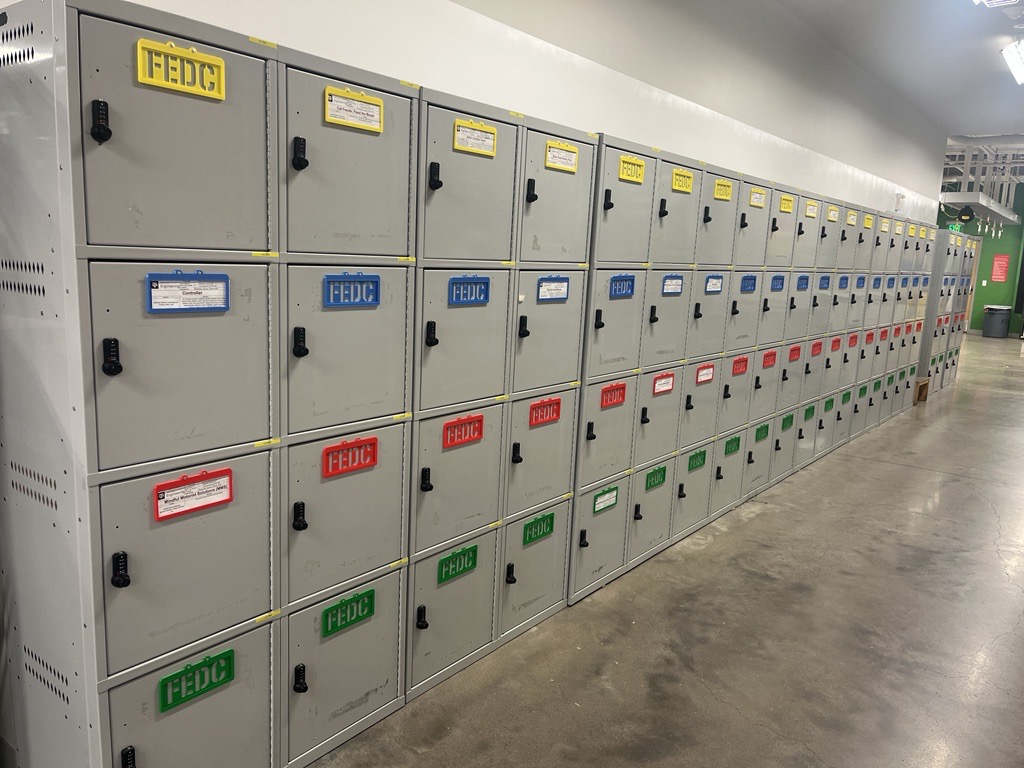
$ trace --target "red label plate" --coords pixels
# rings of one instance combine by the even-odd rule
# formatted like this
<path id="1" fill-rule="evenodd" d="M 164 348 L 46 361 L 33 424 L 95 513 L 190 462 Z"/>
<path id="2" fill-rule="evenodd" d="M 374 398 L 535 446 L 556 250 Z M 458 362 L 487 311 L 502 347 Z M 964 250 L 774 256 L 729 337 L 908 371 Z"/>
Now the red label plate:
<path id="1" fill-rule="evenodd" d="M 531 404 L 529 408 L 529 427 L 533 427 L 545 424 L 559 421 L 561 413 L 561 397 L 554 397 L 537 401 Z"/>
<path id="2" fill-rule="evenodd" d="M 836 337 L 831 340 L 831 351 L 835 352 L 841 350 L 842 346 L 842 337 Z"/>
<path id="3" fill-rule="evenodd" d="M 603 409 L 623 404 L 626 400 L 627 386 L 625 382 L 619 382 L 606 385 L 601 389 L 601 400 L 600 407 Z"/>
<path id="4" fill-rule="evenodd" d="M 777 361 L 777 350 L 770 350 L 763 353 L 762 360 L 762 368 L 766 369 L 775 366 Z"/>
<path id="5" fill-rule="evenodd" d="M 889 335 L 889 331 L 888 327 L 880 330 L 879 335 L 881 341 L 887 340 Z"/>
<path id="6" fill-rule="evenodd" d="M 874 342 L 875 332 L 873 331 L 869 331 L 865 333 L 865 344 L 870 344 Z"/>
<path id="7" fill-rule="evenodd" d="M 177 479 L 156 484 L 153 489 L 153 519 L 159 522 L 229 503 L 233 500 L 233 470 L 229 468 L 210 471 L 203 471 L 195 475 L 184 475 Z"/>
<path id="8" fill-rule="evenodd" d="M 855 333 L 849 335 L 848 340 L 848 348 L 852 348 L 857 346 L 859 339 L 859 335 Z"/>
<path id="9" fill-rule="evenodd" d="M 484 414 L 469 414 L 444 423 L 442 435 L 442 445 L 445 449 L 483 440 L 484 432 Z"/>
<path id="10" fill-rule="evenodd" d="M 819 340 L 812 343 L 811 350 L 811 356 L 818 356 L 822 353 L 823 349 L 823 341 Z"/>
<path id="11" fill-rule="evenodd" d="M 923 328 L 923 321 L 918 321 L 916 325 L 916 330 L 920 332 Z"/>
<path id="12" fill-rule="evenodd" d="M 802 351 L 800 345 L 795 345 L 791 347 L 790 346 L 789 351 L 788 358 L 791 363 L 800 359 Z"/>
<path id="13" fill-rule="evenodd" d="M 695 381 L 696 384 L 704 384 L 712 381 L 714 377 L 714 364 L 710 363 L 697 366 Z"/>
<path id="14" fill-rule="evenodd" d="M 659 395 L 669 393 L 674 390 L 675 372 L 667 372 L 655 376 L 653 380 L 652 395 Z"/>
<path id="15" fill-rule="evenodd" d="M 324 447 L 322 451 L 322 477 L 326 479 L 332 477 L 375 466 L 378 460 L 378 437 L 363 437 Z"/>
<path id="16" fill-rule="evenodd" d="M 748 356 L 742 356 L 734 359 L 732 366 L 732 375 L 736 376 L 747 373 L 749 360 Z"/>
<path id="17" fill-rule="evenodd" d="M 911 334 L 913 330 L 913 323 L 906 323 L 904 327 L 904 333 L 907 334 Z"/>
<path id="18" fill-rule="evenodd" d="M 894 326 L 893 331 L 893 333 L 894 337 L 899 338 L 902 334 L 902 326 Z"/>

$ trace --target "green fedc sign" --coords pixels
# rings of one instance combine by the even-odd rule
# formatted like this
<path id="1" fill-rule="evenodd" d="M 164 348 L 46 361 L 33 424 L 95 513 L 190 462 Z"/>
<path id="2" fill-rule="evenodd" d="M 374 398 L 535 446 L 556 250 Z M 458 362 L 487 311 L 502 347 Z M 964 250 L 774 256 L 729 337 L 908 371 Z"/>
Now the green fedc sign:
<path id="1" fill-rule="evenodd" d="M 653 469 L 646 474 L 645 483 L 645 490 L 649 491 L 665 483 L 667 471 L 665 466 L 661 466 Z"/>
<path id="2" fill-rule="evenodd" d="M 691 472 L 701 468 L 706 465 L 706 449 L 701 450 L 691 453 L 688 459 L 688 471 Z"/>
<path id="3" fill-rule="evenodd" d="M 442 584 L 476 568 L 478 557 L 478 545 L 472 546 L 457 550 L 446 556 L 438 561 L 438 570 L 437 583 Z"/>
<path id="4" fill-rule="evenodd" d="M 728 439 L 725 444 L 724 455 L 729 456 L 739 451 L 741 442 L 740 436 L 736 435 Z"/>
<path id="5" fill-rule="evenodd" d="M 321 637 L 326 638 L 373 616 L 375 611 L 375 590 L 372 589 L 353 595 L 323 609 L 321 616 Z"/>
<path id="6" fill-rule="evenodd" d="M 847 391 L 842 394 L 842 404 L 845 405 L 849 403 L 852 397 L 852 391 Z"/>
<path id="7" fill-rule="evenodd" d="M 783 418 L 782 423 L 782 430 L 787 431 L 792 428 L 794 421 L 794 414 L 788 414 Z"/>
<path id="8" fill-rule="evenodd" d="M 826 400 L 824 406 L 824 412 L 827 413 L 834 409 L 835 401 L 835 397 L 831 397 Z"/>
<path id="9" fill-rule="evenodd" d="M 234 652 L 232 648 L 212 656 L 206 657 L 202 661 L 186 666 L 182 669 L 162 678 L 159 683 L 159 710 L 163 713 L 231 682 L 234 678 Z"/>
<path id="10" fill-rule="evenodd" d="M 755 434 L 755 442 L 760 442 L 767 438 L 769 433 L 769 425 L 770 424 L 766 423 L 761 425 L 756 429 Z"/>
<path id="11" fill-rule="evenodd" d="M 554 520 L 555 514 L 552 512 L 532 519 L 526 522 L 523 528 L 523 546 L 526 546 L 536 541 L 551 535 L 554 530 Z"/>
<path id="12" fill-rule="evenodd" d="M 804 420 L 807 421 L 813 419 L 815 412 L 815 406 L 812 405 L 807 407 L 804 412 Z"/>

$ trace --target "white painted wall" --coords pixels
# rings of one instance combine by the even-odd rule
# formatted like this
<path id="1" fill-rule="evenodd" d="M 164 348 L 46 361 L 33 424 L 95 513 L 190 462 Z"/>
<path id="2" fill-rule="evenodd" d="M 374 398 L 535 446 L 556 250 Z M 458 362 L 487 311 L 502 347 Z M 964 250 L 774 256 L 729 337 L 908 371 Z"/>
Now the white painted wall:
<path id="1" fill-rule="evenodd" d="M 349 64 L 586 130 L 604 132 L 772 180 L 879 209 L 893 210 L 898 192 L 907 195 L 902 210 L 917 218 L 934 220 L 946 137 L 869 75 L 827 45 L 771 0 L 461 0 L 504 20 L 557 41 L 563 48 L 448 0 L 281 0 L 258 3 L 247 0 L 140 0 L 144 4 L 259 37 Z"/>

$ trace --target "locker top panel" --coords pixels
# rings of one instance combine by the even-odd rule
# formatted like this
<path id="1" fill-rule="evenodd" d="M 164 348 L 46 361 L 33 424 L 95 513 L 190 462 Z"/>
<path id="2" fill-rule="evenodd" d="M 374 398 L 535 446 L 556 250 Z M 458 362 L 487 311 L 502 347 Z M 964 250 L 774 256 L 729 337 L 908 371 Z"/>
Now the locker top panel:
<path id="1" fill-rule="evenodd" d="M 419 100 L 421 88 L 418 84 L 389 77 L 290 48 L 277 48 L 276 59 L 289 67 L 363 86 L 376 90 L 385 91 L 415 101 Z"/>
<path id="2" fill-rule="evenodd" d="M 457 112 L 464 112 L 488 119 L 514 125 L 522 125 L 525 117 L 522 113 L 479 102 L 427 88 L 421 88 L 421 100 L 427 104 Z"/>
<path id="3" fill-rule="evenodd" d="M 528 115 L 523 118 L 523 123 L 527 129 L 550 134 L 576 142 L 592 145 L 596 148 L 599 143 L 600 137 L 598 133 L 590 132 L 570 127 L 557 123 L 541 119 L 533 116 Z"/>

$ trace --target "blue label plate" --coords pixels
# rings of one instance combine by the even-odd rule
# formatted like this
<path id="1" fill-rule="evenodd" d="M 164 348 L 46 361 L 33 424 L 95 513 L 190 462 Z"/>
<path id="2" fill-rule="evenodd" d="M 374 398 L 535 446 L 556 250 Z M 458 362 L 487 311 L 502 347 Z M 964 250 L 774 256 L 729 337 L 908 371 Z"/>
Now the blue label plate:
<path id="1" fill-rule="evenodd" d="M 839 277 L 839 289 L 843 290 L 848 289 L 850 280 L 848 275 L 844 275 Z"/>
<path id="2" fill-rule="evenodd" d="M 631 274 L 619 274 L 611 277 L 609 284 L 609 299 L 629 298 L 634 296 L 635 292 L 635 276 Z"/>
<path id="3" fill-rule="evenodd" d="M 887 289 L 891 289 L 895 288 L 896 284 L 896 276 L 889 276 L 887 279 Z"/>
<path id="4" fill-rule="evenodd" d="M 910 280 L 909 276 L 902 276 L 901 279 L 901 287 L 905 288 L 909 286 Z"/>
<path id="5" fill-rule="evenodd" d="M 881 288 L 882 283 L 882 279 L 879 275 L 872 278 L 872 287 L 876 290 Z"/>
<path id="6" fill-rule="evenodd" d="M 704 294 L 720 294 L 723 292 L 724 280 L 723 275 L 719 274 L 714 274 L 706 276 L 705 280 L 705 285 Z"/>
<path id="7" fill-rule="evenodd" d="M 566 276 L 554 275 L 539 277 L 537 283 L 537 303 L 566 302 L 569 297 L 569 288 L 570 278 Z"/>
<path id="8" fill-rule="evenodd" d="M 823 275 L 819 277 L 819 290 L 828 290 L 830 286 L 830 275 Z"/>
<path id="9" fill-rule="evenodd" d="M 148 273 L 146 277 L 147 282 L 146 301 L 147 312 L 153 314 L 168 314 L 224 312 L 229 311 L 230 297 L 230 280 L 228 274 L 218 273 L 205 273 L 200 270 L 187 273 L 179 270 L 169 273 Z"/>
<path id="10" fill-rule="evenodd" d="M 800 275 L 797 279 L 797 291 L 805 291 L 809 289 L 810 281 L 809 275 Z"/>
<path id="11" fill-rule="evenodd" d="M 741 277 L 740 288 L 741 293 L 752 293 L 756 291 L 757 287 L 757 275 L 748 274 Z"/>
<path id="12" fill-rule="evenodd" d="M 923 286 L 926 287 L 928 286 L 930 281 L 930 277 L 926 276 L 922 278 Z"/>
<path id="13" fill-rule="evenodd" d="M 376 275 L 359 273 L 352 274 L 346 273 L 327 275 L 323 277 L 323 308 L 360 307 L 380 306 L 380 276 Z"/>
<path id="14" fill-rule="evenodd" d="M 448 304 L 454 306 L 485 305 L 489 303 L 490 277 L 472 276 L 465 275 L 460 277 L 453 277 L 449 278 L 448 299 Z"/>
<path id="15" fill-rule="evenodd" d="M 662 283 L 662 296 L 678 296 L 682 295 L 684 286 L 684 276 L 680 274 L 668 274 L 663 276 Z"/>
<path id="16" fill-rule="evenodd" d="M 784 290 L 785 286 L 785 275 L 773 275 L 770 284 L 770 290 L 773 292 L 779 292 Z"/>
<path id="17" fill-rule="evenodd" d="M 913 287 L 917 287 L 921 284 L 921 280 L 919 276 L 915 276 L 913 279 L 912 283 Z"/>
<path id="18" fill-rule="evenodd" d="M 856 288 L 861 289 L 865 288 L 866 282 L 866 276 L 857 276 L 856 281 Z"/>

